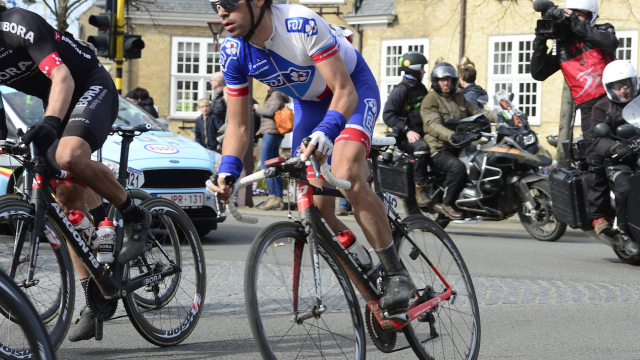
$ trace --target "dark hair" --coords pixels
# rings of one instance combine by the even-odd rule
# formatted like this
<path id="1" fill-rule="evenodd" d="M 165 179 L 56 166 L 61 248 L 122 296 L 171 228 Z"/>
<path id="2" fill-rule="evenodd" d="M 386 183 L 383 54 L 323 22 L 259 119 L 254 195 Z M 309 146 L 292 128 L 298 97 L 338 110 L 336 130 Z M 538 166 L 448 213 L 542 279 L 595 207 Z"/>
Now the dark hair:
<path id="1" fill-rule="evenodd" d="M 2 12 L 6 10 L 7 10 L 7 8 L 5 2 L 0 0 L 0 12 Z M 269 1 L 271 0 L 267 0 Z"/>
<path id="2" fill-rule="evenodd" d="M 134 89 L 139 95 L 141 101 L 143 101 L 149 98 L 149 93 L 146 89 L 138 87 Z"/>
<path id="3" fill-rule="evenodd" d="M 467 83 L 474 83 L 476 79 L 477 74 L 476 69 L 472 66 L 465 66 L 460 69 L 460 77 Z"/>

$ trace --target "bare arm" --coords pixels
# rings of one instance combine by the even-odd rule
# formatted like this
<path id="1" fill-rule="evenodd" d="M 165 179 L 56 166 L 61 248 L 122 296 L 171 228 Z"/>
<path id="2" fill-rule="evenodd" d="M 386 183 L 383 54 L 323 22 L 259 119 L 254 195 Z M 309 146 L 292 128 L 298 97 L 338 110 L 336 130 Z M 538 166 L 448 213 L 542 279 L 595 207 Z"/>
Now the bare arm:
<path id="1" fill-rule="evenodd" d="M 46 110 L 45 116 L 54 116 L 60 119 L 64 119 L 70 105 L 75 86 L 73 79 L 66 65 L 63 64 L 56 67 L 51 73 L 50 78 L 52 82 L 51 89 L 48 101 L 48 106 Z"/>
<path id="2" fill-rule="evenodd" d="M 225 133 L 225 140 L 223 143 L 222 155 L 232 155 L 242 159 L 247 150 L 249 135 L 248 119 L 249 115 L 248 107 L 249 105 L 249 96 L 245 96 L 241 97 L 228 97 L 227 110 L 228 124 Z"/>
<path id="3" fill-rule="evenodd" d="M 331 58 L 317 64 L 317 68 L 334 95 L 330 105 L 329 110 L 334 110 L 340 112 L 347 120 L 351 117 L 358 103 L 358 96 L 345 65 L 344 62 L 340 56 L 332 56 Z"/>

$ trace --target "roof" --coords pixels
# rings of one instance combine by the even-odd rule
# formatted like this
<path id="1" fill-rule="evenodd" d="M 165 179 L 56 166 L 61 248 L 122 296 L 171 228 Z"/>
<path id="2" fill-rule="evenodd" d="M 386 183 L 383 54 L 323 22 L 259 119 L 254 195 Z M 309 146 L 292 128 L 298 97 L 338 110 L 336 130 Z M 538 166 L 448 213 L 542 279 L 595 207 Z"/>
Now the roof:
<path id="1" fill-rule="evenodd" d="M 360 6 L 354 15 L 371 15 L 394 14 L 395 12 L 395 0 L 361 0 Z"/>
<path id="2" fill-rule="evenodd" d="M 147 9 L 151 11 L 174 12 L 203 13 L 215 13 L 211 5 L 209 0 L 155 0 L 152 4 L 146 5 Z M 287 3 L 287 0 L 273 0 L 273 4 L 283 4 Z"/>

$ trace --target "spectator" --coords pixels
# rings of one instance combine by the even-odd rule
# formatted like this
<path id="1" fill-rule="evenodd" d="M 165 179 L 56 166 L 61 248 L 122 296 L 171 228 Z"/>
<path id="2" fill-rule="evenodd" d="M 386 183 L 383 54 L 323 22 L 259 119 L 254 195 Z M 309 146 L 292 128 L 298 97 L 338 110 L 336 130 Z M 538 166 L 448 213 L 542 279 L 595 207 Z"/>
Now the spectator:
<path id="1" fill-rule="evenodd" d="M 139 99 L 140 99 L 139 95 L 135 90 L 131 90 L 125 95 L 125 99 L 129 101 L 134 104 L 138 105 L 140 101 Z"/>
<path id="2" fill-rule="evenodd" d="M 226 83 L 223 76 L 221 72 L 215 72 L 211 77 L 210 82 L 213 93 L 211 99 L 211 104 L 212 112 L 217 115 L 219 119 L 225 120 L 226 116 L 227 108 L 225 96 L 224 97 Z"/>
<path id="3" fill-rule="evenodd" d="M 484 96 L 485 101 L 488 100 L 488 95 L 486 91 L 480 86 L 475 84 L 476 77 L 477 73 L 475 67 L 469 65 L 463 66 L 460 70 L 460 74 L 459 83 L 462 93 L 467 101 L 481 108 L 484 108 L 484 104 L 481 103 L 477 100 L 481 97 Z"/>
<path id="4" fill-rule="evenodd" d="M 215 114 L 211 113 L 210 101 L 204 98 L 198 101 L 198 109 L 202 114 L 196 119 L 195 134 L 195 141 L 210 150 L 219 151 L 221 150 L 221 146 L 217 140 L 217 134 L 218 130 L 224 123 Z"/>
<path id="5" fill-rule="evenodd" d="M 139 95 L 140 101 L 138 105 L 155 118 L 158 118 L 158 114 L 154 106 L 154 102 L 153 98 L 149 96 L 149 94 L 147 90 L 143 88 L 138 87 L 134 89 Z"/>
<path id="6" fill-rule="evenodd" d="M 260 126 L 255 135 L 262 135 L 261 159 L 260 164 L 261 169 L 266 169 L 265 161 L 279 156 L 279 148 L 284 136 L 280 133 L 276 125 L 274 118 L 276 112 L 284 107 L 289 100 L 288 96 L 266 85 L 268 93 L 263 106 L 261 108 L 257 103 L 253 106 L 255 113 L 261 116 Z M 283 180 L 281 176 L 277 176 L 279 177 L 266 179 L 269 195 L 268 201 L 259 209 L 267 211 L 275 209 L 280 210 L 284 210 L 283 194 Z"/>

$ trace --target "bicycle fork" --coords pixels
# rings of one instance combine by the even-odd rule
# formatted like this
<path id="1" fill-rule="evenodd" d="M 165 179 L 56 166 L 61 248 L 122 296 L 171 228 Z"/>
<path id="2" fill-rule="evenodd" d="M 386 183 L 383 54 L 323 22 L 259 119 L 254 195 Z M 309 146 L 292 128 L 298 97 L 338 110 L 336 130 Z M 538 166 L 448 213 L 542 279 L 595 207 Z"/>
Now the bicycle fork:
<path id="1" fill-rule="evenodd" d="M 317 238 L 317 232 L 312 221 L 305 219 L 303 223 L 307 237 L 307 242 L 310 246 L 310 250 L 316 295 L 316 305 L 309 310 L 303 313 L 298 313 L 298 304 L 299 282 L 300 272 L 303 253 L 305 243 L 302 241 L 296 241 L 294 244 L 294 258 L 293 281 L 293 310 L 294 314 L 292 321 L 300 325 L 306 320 L 313 317 L 318 318 L 326 311 L 326 307 L 322 303 L 322 294 L 320 274 L 318 249 Z"/>

